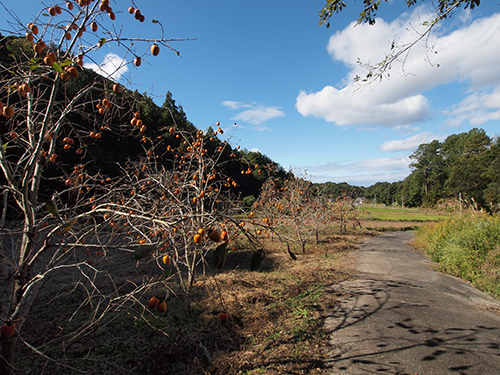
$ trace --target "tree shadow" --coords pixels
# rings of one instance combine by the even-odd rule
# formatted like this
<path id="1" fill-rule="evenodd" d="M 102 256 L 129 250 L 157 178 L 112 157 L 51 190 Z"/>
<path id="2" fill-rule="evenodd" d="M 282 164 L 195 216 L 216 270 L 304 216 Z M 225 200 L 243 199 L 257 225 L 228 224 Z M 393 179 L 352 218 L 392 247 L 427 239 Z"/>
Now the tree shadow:
<path id="1" fill-rule="evenodd" d="M 471 319 L 473 307 L 456 305 L 456 310 L 440 308 L 439 294 L 434 295 L 423 287 L 407 281 L 396 281 L 360 279 L 333 286 L 339 301 L 334 310 L 326 320 L 326 330 L 330 336 L 331 352 L 325 366 L 334 373 L 363 374 L 381 373 L 386 374 L 497 374 L 500 367 L 500 329 L 499 320 L 491 316 L 481 320 L 484 324 Z"/>
<path id="2" fill-rule="evenodd" d="M 231 250 L 227 253 L 226 260 L 221 269 L 217 269 L 215 273 L 233 272 L 235 269 L 242 270 L 250 270 L 251 259 L 254 252 L 253 250 L 242 249 L 237 251 Z M 264 259 L 257 272 L 271 272 L 279 267 L 280 262 L 279 262 L 274 258 L 275 254 L 265 253 Z M 207 272 L 214 272 L 212 265 L 213 263 L 213 251 L 210 251 L 204 258 L 211 269 Z"/>

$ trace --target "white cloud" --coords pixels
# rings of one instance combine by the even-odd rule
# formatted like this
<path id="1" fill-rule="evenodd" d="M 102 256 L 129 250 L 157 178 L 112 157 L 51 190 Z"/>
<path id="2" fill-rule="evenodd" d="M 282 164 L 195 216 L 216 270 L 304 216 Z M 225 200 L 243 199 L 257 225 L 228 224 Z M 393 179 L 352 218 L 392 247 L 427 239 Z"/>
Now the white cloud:
<path id="1" fill-rule="evenodd" d="M 425 92 L 437 86 L 455 82 L 466 82 L 473 91 L 500 84 L 500 13 L 480 19 L 447 34 L 440 30 L 433 32 L 427 40 L 413 47 L 408 55 L 404 56 L 404 65 L 394 65 L 390 79 L 375 82 L 360 90 L 360 86 L 352 81 L 355 75 L 367 75 L 362 67 L 355 63 L 358 58 L 364 62 L 375 64 L 383 60 L 393 41 L 401 45 L 415 39 L 423 21 L 431 19 L 432 15 L 423 6 L 415 8 L 413 13 L 403 15 L 390 24 L 379 18 L 374 26 L 363 24 L 353 27 L 354 23 L 330 37 L 327 49 L 333 59 L 343 62 L 350 69 L 344 80 L 344 87 L 338 88 L 329 85 L 317 92 L 300 91 L 297 97 L 296 108 L 302 115 L 321 118 L 341 126 L 356 125 L 370 125 L 393 126 L 413 124 L 424 121 L 432 115 L 431 102 L 424 96 Z M 478 122 L 497 117 L 498 101 L 485 113 L 487 103 L 482 101 L 476 104 L 482 112 L 467 116 L 463 112 L 460 116 Z"/>
<path id="2" fill-rule="evenodd" d="M 383 158 L 346 163 L 338 162 L 332 163 L 332 162 L 319 166 L 311 167 L 307 168 L 312 171 L 322 172 L 331 171 L 353 171 L 357 172 L 370 171 L 370 172 L 377 171 L 404 170 L 408 168 L 410 163 L 410 158 L 405 156 L 403 157 Z"/>
<path id="3" fill-rule="evenodd" d="M 449 125 L 458 125 L 467 121 L 474 126 L 481 126 L 488 121 L 495 120 L 500 120 L 500 87 L 497 87 L 492 90 L 488 89 L 475 91 L 470 94 L 458 104 L 453 107 L 450 111 L 444 111 L 445 115 L 450 116 L 446 123 Z"/>
<path id="4" fill-rule="evenodd" d="M 235 101 L 224 101 L 223 100 L 222 105 L 227 107 L 231 109 L 235 109 L 246 108 L 250 107 L 252 105 L 245 104 L 241 102 Z"/>
<path id="5" fill-rule="evenodd" d="M 337 175 L 337 176 L 310 174 L 310 180 L 315 183 L 332 182 L 337 183 L 346 182 L 350 184 L 350 185 L 367 187 L 373 185 L 378 182 L 395 182 L 404 180 L 409 174 L 409 171 L 402 173 L 369 174 L 349 175 Z"/>
<path id="6" fill-rule="evenodd" d="M 108 53 L 104 58 L 103 63 L 99 65 L 94 63 L 85 63 L 84 67 L 92 70 L 108 78 L 118 81 L 128 70 L 125 60 L 121 57 L 113 53 Z"/>
<path id="7" fill-rule="evenodd" d="M 402 180 L 411 173 L 409 167 L 410 163 L 409 156 L 402 157 L 384 158 L 343 163 L 339 162 L 333 163 L 330 162 L 324 165 L 318 166 L 308 167 L 312 181 L 317 182 L 324 182 L 328 181 L 337 182 L 343 182 L 347 181 L 353 185 L 370 186 L 376 182 L 383 181 L 393 182 Z"/>
<path id="8" fill-rule="evenodd" d="M 280 117 L 285 117 L 285 113 L 279 107 L 267 106 L 256 103 L 245 103 L 234 101 L 225 101 L 221 104 L 231 109 L 237 109 L 248 108 L 241 112 L 231 118 L 232 120 L 245 122 L 250 123 L 254 125 L 259 125 L 269 120 Z M 258 127 L 257 130 L 262 131 L 269 131 L 270 129 L 266 127 Z"/>
<path id="9" fill-rule="evenodd" d="M 333 122 L 340 126 L 349 125 L 367 125 L 400 126 L 418 122 L 422 122 L 429 117 L 431 113 L 426 98 L 422 95 L 417 95 L 403 98 L 394 102 L 386 101 L 388 102 L 378 101 L 374 96 L 368 97 L 364 93 L 364 91 L 353 93 L 352 86 L 339 90 L 331 86 L 327 86 L 318 92 L 308 94 L 303 91 L 300 92 L 297 98 L 296 107 L 303 116 L 312 116 L 318 118 L 322 118 L 329 122 Z"/>
<path id="10" fill-rule="evenodd" d="M 267 107 L 259 106 L 254 108 L 248 109 L 238 114 L 231 119 L 233 119 L 238 121 L 247 122 L 251 123 L 256 125 L 261 124 L 271 119 L 279 117 L 283 117 L 285 116 L 284 112 L 277 107 Z"/>
<path id="11" fill-rule="evenodd" d="M 423 132 L 412 136 L 402 140 L 393 140 L 385 142 L 379 146 L 379 149 L 383 151 L 388 151 L 392 152 L 397 151 L 413 151 L 417 149 L 419 145 L 426 143 L 430 143 L 433 139 L 442 140 L 446 137 L 442 136 L 436 136 L 431 132 Z"/>
<path id="12" fill-rule="evenodd" d="M 258 125 L 253 128 L 256 130 L 262 132 L 272 132 L 272 129 L 266 126 Z"/>

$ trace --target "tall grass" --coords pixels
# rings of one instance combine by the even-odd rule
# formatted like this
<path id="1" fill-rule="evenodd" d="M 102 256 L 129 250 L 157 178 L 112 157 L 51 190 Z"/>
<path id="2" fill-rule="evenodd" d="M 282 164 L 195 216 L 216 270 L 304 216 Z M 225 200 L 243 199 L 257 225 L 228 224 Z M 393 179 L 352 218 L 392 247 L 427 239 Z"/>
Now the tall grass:
<path id="1" fill-rule="evenodd" d="M 467 216 L 451 218 L 441 222 L 428 224 L 420 228 L 417 232 L 417 243 L 423 247 L 432 260 L 437 263 L 440 271 L 459 277 L 470 282 L 479 289 L 500 298 L 500 215 L 487 215 L 480 213 L 473 213 Z"/>

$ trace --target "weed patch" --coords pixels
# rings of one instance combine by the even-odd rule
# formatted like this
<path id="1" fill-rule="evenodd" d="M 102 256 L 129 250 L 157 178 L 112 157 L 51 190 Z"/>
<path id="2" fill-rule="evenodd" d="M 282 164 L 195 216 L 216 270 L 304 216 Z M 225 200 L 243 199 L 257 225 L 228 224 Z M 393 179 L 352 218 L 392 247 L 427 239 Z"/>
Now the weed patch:
<path id="1" fill-rule="evenodd" d="M 437 263 L 440 271 L 459 277 L 470 282 L 478 288 L 495 296 L 500 297 L 500 216 L 496 215 L 471 214 L 463 217 L 457 217 L 438 223 L 426 225 L 417 232 L 416 246 L 423 248 L 433 261 Z"/>

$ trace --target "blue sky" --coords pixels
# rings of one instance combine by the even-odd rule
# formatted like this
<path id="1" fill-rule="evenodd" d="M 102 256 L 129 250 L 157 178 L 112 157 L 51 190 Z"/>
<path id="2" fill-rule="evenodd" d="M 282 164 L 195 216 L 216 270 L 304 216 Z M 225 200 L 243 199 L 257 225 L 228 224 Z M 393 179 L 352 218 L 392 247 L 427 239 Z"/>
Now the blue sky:
<path id="1" fill-rule="evenodd" d="M 400 45 L 411 42 L 424 29 L 423 22 L 433 18 L 433 3 L 424 1 L 424 6 L 407 9 L 403 1 L 382 4 L 376 26 L 354 25 L 361 2 L 349 2 L 346 11 L 332 18 L 330 29 L 318 25 L 318 13 L 325 0 L 256 0 L 251 2 L 222 0 L 135 1 L 147 20 L 142 24 L 124 11 L 132 2 L 110 2 L 116 13 L 115 28 L 125 25 L 121 34 L 130 37 L 156 37 L 161 31 L 158 25 L 151 23 L 152 18 L 160 20 L 167 38 L 189 38 L 194 40 L 170 43 L 181 53 L 182 58 L 163 47 L 159 56 L 146 55 L 140 68 L 127 64 L 115 76 L 121 83 L 153 97 L 160 106 L 169 90 L 178 104 L 183 106 L 189 121 L 204 130 L 219 121 L 235 146 L 262 152 L 287 169 L 292 168 L 303 173 L 314 182 L 333 181 L 368 186 L 376 182 L 402 180 L 410 173 L 408 157 L 419 145 L 476 127 L 484 128 L 489 136 L 500 135 L 500 5 L 497 1 L 484 2 L 474 11 L 459 11 L 438 26 L 424 44 L 417 45 L 403 60 L 393 65 L 390 78 L 364 86 L 354 83 L 353 76 L 366 73 L 356 61 L 378 63 L 389 52 L 392 41 Z M 17 14 L 25 24 L 36 16 L 43 5 L 50 6 L 54 2 L 25 0 L 16 2 L 0 0 L 3 5 Z M 125 52 L 113 45 L 105 45 L 95 56 L 94 69 L 114 54 L 118 64 Z M 4 8 L 0 8 L 0 20 L 3 30 L 10 29 L 5 22 L 10 17 Z M 148 45 L 136 44 L 134 52 L 140 54 L 148 50 Z M 104 16 L 100 21 L 108 26 L 111 22 Z M 125 60 L 130 61 L 134 56 L 125 54 Z M 94 43 L 92 36 L 88 35 L 87 42 Z"/>

